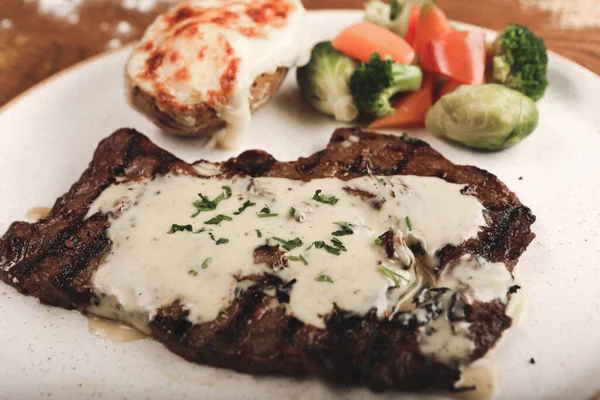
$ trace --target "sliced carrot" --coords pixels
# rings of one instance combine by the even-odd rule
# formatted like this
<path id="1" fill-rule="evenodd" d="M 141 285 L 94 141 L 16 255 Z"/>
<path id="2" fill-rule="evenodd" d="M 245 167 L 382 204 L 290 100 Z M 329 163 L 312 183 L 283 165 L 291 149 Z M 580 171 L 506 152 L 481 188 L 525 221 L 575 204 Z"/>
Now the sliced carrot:
<path id="1" fill-rule="evenodd" d="M 399 99 L 394 106 L 396 112 L 392 115 L 376 119 L 369 126 L 370 129 L 390 129 L 408 127 L 417 127 L 424 126 L 425 116 L 427 112 L 432 105 L 433 99 L 433 78 L 431 74 L 426 74 L 421 87 L 418 91 L 406 94 Z"/>
<path id="2" fill-rule="evenodd" d="M 416 40 L 417 28 L 421 11 L 421 7 L 415 5 L 411 8 L 410 12 L 409 21 L 405 37 L 406 42 L 414 49 Z"/>
<path id="3" fill-rule="evenodd" d="M 394 61 L 400 64 L 411 64 L 415 57 L 415 52 L 403 38 L 389 30 L 367 21 L 361 21 L 342 30 L 332 42 L 333 47 L 337 50 L 351 57 L 364 62 L 368 62 L 372 54 L 378 53 L 383 57 L 389 56 Z"/>
<path id="4" fill-rule="evenodd" d="M 448 79 L 440 86 L 437 92 L 437 96 L 436 99 L 438 99 L 447 94 L 452 92 L 458 88 L 460 86 L 464 84 L 462 83 L 452 79 Z"/>
<path id="5" fill-rule="evenodd" d="M 416 30 L 416 36 L 413 48 L 417 51 L 430 41 L 442 37 L 453 30 L 452 29 L 447 18 L 441 9 L 433 3 L 428 3 L 422 7 L 419 18 Z"/>
<path id="6" fill-rule="evenodd" d="M 485 68 L 486 45 L 485 32 L 473 30 L 471 31 L 452 31 L 441 38 L 430 41 L 420 50 L 419 57 L 419 63 L 422 68 L 430 72 L 448 77 L 465 84 L 482 84 L 484 80 Z"/>

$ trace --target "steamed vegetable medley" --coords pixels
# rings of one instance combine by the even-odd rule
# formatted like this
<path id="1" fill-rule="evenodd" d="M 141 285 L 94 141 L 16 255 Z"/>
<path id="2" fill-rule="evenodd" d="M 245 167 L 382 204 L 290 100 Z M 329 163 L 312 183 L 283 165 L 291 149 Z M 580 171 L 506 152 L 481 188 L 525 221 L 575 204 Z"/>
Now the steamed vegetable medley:
<path id="1" fill-rule="evenodd" d="M 435 134 L 480 150 L 499 150 L 512 146 L 533 132 L 538 122 L 538 113 L 535 101 L 542 97 L 547 86 L 547 54 L 544 42 L 526 27 L 511 24 L 491 43 L 487 43 L 485 32 L 477 30 L 462 31 L 452 28 L 442 10 L 429 0 L 392 0 L 388 3 L 374 0 L 367 3 L 364 20 L 345 28 L 332 41 L 319 43 L 313 49 L 310 63 L 297 71 L 299 87 L 305 100 L 321 113 L 332 116 L 338 121 L 370 120 L 369 129 L 394 129 L 425 126 Z"/>

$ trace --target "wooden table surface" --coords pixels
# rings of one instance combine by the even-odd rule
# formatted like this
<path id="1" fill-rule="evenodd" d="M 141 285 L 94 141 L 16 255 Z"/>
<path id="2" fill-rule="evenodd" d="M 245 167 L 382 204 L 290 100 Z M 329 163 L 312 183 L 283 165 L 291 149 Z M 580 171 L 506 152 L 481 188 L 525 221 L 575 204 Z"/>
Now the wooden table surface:
<path id="1" fill-rule="evenodd" d="M 83 4 L 75 13 L 59 16 L 61 10 L 54 8 L 54 13 L 46 11 L 36 0 L 0 0 L 0 106 L 37 83 L 67 67 L 114 46 L 134 40 L 142 34 L 144 29 L 167 5 L 158 0 L 156 6 L 144 12 L 131 7 L 132 3 L 144 4 L 143 0 L 83 0 Z M 548 48 L 577 62 L 600 75 L 600 28 L 572 29 L 567 30 L 560 28 L 552 14 L 527 7 L 522 7 L 518 0 L 438 0 L 438 4 L 445 10 L 449 18 L 478 25 L 500 31 L 509 21 L 524 24 L 545 39 Z M 308 9 L 341 8 L 361 8 L 364 0 L 303 0 Z M 55 7 L 67 0 L 44 0 L 45 5 L 54 1 Z M 594 6 L 600 8 L 600 1 Z M 153 0 L 145 0 L 147 4 Z"/>

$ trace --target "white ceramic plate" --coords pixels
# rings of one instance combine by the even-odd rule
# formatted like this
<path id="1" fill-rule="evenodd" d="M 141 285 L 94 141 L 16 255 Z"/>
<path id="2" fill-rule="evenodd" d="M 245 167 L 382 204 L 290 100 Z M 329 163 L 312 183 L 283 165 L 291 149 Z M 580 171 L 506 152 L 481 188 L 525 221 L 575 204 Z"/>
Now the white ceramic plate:
<path id="1" fill-rule="evenodd" d="M 555 54 L 550 54 L 549 90 L 538 104 L 542 120 L 534 135 L 509 150 L 490 154 L 470 151 L 434 138 L 426 132 L 413 131 L 455 163 L 476 165 L 498 175 L 538 217 L 533 229 L 537 237 L 521 259 L 520 268 L 532 301 L 524 324 L 510 331 L 497 354 L 503 379 L 501 399 L 589 399 L 600 389 L 600 157 L 600 78 L 593 73 Z M 101 398 L 263 398 L 398 397 L 396 392 L 377 396 L 365 389 L 336 389 L 315 380 L 294 380 L 282 378 L 259 378 L 187 363 L 150 339 L 118 344 L 89 335 L 87 319 L 77 313 L 40 305 L 36 299 L 19 295 L 9 286 L 0 283 L 0 398 L 31 398 L 51 395 L 58 399 Z M 87 165 L 98 142 L 119 127 L 133 127 L 148 135 L 155 143 L 188 161 L 200 159 L 223 160 L 240 152 L 204 151 L 197 142 L 166 136 L 127 106 L 123 94 L 123 66 L 129 51 L 125 49 L 89 61 L 37 87 L 8 105 L 0 115 L 0 234 L 15 220 L 24 219 L 28 208 L 50 205 L 75 182 Z M 300 101 L 292 73 L 276 97 L 255 116 L 246 148 L 261 148 L 286 161 L 323 149 L 338 123 L 316 114 Z M 358 12 L 311 12 L 309 21 L 316 41 L 331 38 L 344 26 L 362 17 Z M 528 362 L 535 357 L 535 366 Z"/>

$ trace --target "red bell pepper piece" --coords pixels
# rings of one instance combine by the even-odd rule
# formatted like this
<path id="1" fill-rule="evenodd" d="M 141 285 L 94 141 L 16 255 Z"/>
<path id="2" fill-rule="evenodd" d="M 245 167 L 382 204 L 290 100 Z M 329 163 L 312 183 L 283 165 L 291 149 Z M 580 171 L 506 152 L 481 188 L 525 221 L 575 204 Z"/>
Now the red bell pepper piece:
<path id="1" fill-rule="evenodd" d="M 437 5 L 431 3 L 423 6 L 419 15 L 413 47 L 417 53 L 429 42 L 444 36 L 452 31 L 448 20 L 444 13 Z"/>
<path id="2" fill-rule="evenodd" d="M 486 48 L 485 33 L 480 31 L 453 31 L 438 39 L 433 40 L 427 43 L 421 50 L 419 54 L 419 64 L 424 70 L 448 77 L 465 84 L 480 84 L 484 83 Z"/>
<path id="3" fill-rule="evenodd" d="M 415 5 L 411 8 L 409 16 L 409 20 L 407 29 L 405 37 L 406 42 L 412 47 L 415 48 L 417 32 L 417 27 L 419 22 L 421 7 Z"/>

